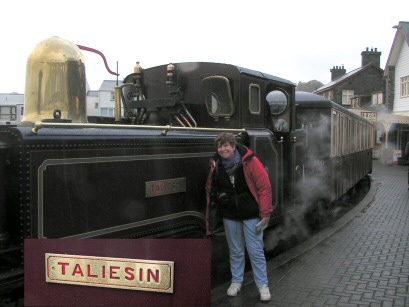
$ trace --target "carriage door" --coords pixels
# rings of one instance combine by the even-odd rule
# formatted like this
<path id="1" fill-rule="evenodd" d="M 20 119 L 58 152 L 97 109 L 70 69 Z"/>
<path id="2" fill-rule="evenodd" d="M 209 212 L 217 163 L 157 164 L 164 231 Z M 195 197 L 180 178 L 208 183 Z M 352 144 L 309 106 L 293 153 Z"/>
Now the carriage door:
<path id="1" fill-rule="evenodd" d="M 350 156 L 349 153 L 349 143 L 348 138 L 349 134 L 348 129 L 348 119 L 346 115 L 342 113 L 341 114 L 341 155 L 342 181 L 342 185 L 341 190 L 339 196 L 340 196 L 347 192 L 349 179 Z"/>
<path id="2" fill-rule="evenodd" d="M 332 167 L 333 171 L 333 180 L 335 199 L 338 199 L 344 192 L 346 184 L 346 175 L 344 170 L 344 166 L 347 162 L 345 159 L 345 154 L 347 150 L 346 145 L 346 139 L 348 135 L 346 127 L 347 123 L 345 116 L 340 112 L 333 109 L 332 112 L 332 137 L 331 152 L 333 159 L 333 163 Z"/>

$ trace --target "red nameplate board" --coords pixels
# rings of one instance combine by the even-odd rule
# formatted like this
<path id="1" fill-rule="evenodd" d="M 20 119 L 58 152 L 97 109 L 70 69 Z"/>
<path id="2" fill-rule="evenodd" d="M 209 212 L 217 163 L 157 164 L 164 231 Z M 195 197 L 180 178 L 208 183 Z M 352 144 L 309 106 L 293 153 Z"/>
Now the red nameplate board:
<path id="1" fill-rule="evenodd" d="M 133 240 L 119 239 L 81 239 L 75 240 L 67 239 L 25 240 L 25 278 L 24 283 L 25 291 L 24 306 L 211 306 L 211 241 L 206 239 L 137 239 Z"/>

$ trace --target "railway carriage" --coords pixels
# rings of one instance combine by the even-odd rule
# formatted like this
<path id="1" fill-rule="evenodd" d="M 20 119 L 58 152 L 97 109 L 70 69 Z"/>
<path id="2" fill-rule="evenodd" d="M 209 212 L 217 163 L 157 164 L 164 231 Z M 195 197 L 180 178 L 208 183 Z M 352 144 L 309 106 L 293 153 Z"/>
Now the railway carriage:
<path id="1" fill-rule="evenodd" d="M 299 192 L 297 194 L 301 197 L 308 191 L 315 191 L 315 195 L 325 199 L 327 203 L 340 199 L 349 193 L 368 174 L 372 172 L 372 150 L 375 138 L 373 124 L 336 103 L 316 94 L 301 92 L 296 92 L 296 120 L 298 128 L 304 132 L 304 140 L 302 145 L 297 147 L 297 161 L 296 172 Z"/>

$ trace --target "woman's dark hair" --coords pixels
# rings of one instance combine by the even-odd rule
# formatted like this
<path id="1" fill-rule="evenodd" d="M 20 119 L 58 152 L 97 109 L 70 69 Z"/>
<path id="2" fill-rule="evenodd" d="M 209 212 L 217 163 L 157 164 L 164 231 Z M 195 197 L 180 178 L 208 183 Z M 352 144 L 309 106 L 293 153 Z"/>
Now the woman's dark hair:
<path id="1" fill-rule="evenodd" d="M 216 136 L 215 141 L 215 145 L 217 149 L 219 147 L 226 143 L 228 143 L 233 147 L 237 146 L 237 142 L 233 134 L 228 132 L 223 132 Z"/>

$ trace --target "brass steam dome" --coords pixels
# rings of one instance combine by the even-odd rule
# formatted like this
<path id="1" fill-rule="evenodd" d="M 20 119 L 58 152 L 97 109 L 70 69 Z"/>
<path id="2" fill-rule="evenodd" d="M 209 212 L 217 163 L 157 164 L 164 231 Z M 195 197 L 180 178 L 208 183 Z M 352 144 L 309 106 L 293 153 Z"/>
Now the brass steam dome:
<path id="1" fill-rule="evenodd" d="M 39 43 L 34 49 L 27 60 L 26 75 L 25 98 L 24 115 L 22 121 L 32 123 L 43 120 L 53 120 L 56 114 L 60 115 L 61 119 L 66 120 L 70 120 L 74 123 L 87 123 L 86 108 L 86 82 L 84 58 L 78 46 L 67 40 L 54 36 Z"/>

